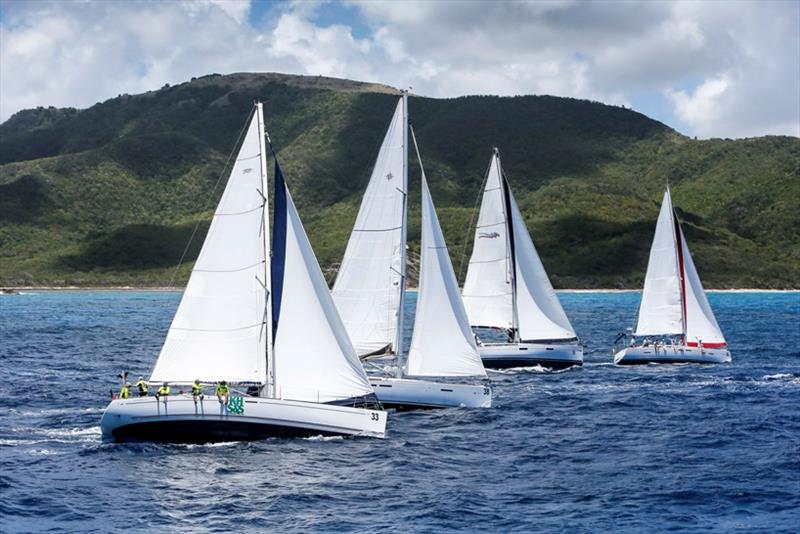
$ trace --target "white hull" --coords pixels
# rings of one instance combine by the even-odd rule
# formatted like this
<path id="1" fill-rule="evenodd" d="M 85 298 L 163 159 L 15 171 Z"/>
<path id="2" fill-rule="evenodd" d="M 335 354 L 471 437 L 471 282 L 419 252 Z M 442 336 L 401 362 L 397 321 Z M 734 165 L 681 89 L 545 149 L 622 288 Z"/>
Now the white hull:
<path id="1" fill-rule="evenodd" d="M 614 363 L 620 365 L 629 365 L 653 363 L 704 363 L 709 364 L 728 363 L 732 360 L 729 350 L 722 348 L 717 349 L 682 346 L 669 346 L 656 348 L 652 346 L 647 347 L 631 347 L 618 351 L 614 357 Z"/>
<path id="2" fill-rule="evenodd" d="M 428 381 L 424 380 L 370 377 L 370 382 L 378 398 L 385 408 L 408 409 L 425 409 L 459 407 L 482 408 L 487 408 L 491 407 L 492 392 L 490 386 L 480 385 L 444 383 Z"/>
<path id="3" fill-rule="evenodd" d="M 292 437 L 322 435 L 359 435 L 384 438 L 387 415 L 385 411 L 286 400 L 245 397 L 243 414 L 230 413 L 214 396 L 207 396 L 196 404 L 190 396 L 180 395 L 168 397 L 166 402 L 152 397 L 147 397 L 113 400 L 106 409 L 100 421 L 103 437 L 120 441 L 128 439 L 142 439 L 150 441 L 193 442 L 232 441 L 278 437 Z"/>
<path id="4" fill-rule="evenodd" d="M 561 369 L 573 366 L 581 366 L 583 362 L 583 348 L 579 343 L 561 344 L 552 344 L 519 342 L 521 343 L 485 343 L 478 347 L 484 366 L 488 368 L 503 368 L 540 366 L 550 368 Z"/>

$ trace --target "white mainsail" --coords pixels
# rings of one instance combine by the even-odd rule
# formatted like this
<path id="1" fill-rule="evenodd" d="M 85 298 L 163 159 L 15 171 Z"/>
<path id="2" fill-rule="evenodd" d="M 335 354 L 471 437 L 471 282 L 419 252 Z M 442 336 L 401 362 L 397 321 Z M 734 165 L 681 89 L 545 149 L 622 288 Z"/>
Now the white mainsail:
<path id="1" fill-rule="evenodd" d="M 675 224 L 670 194 L 668 189 L 664 195 L 651 248 L 639 312 L 636 335 L 678 335 L 684 333 L 684 313 L 681 286 L 681 277 L 676 245 Z"/>
<path id="2" fill-rule="evenodd" d="M 469 263 L 462 294 L 464 303 L 471 325 L 508 329 L 513 327 L 512 264 L 511 260 L 504 192 L 501 182 L 501 175 L 499 159 L 493 155 L 488 172 L 475 233 L 472 253 Z"/>
<path id="3" fill-rule="evenodd" d="M 273 267 L 273 313 L 276 323 L 274 339 L 275 394 L 278 398 L 322 403 L 371 395 L 373 391 L 338 313 L 325 280 L 279 168 L 276 163 L 275 182 L 275 207 Z"/>
<path id="4" fill-rule="evenodd" d="M 511 191 L 509 191 L 514 237 L 516 277 L 516 286 L 519 338 L 524 341 L 572 339 L 577 337 L 558 299 L 528 231 L 521 213 Z"/>
<path id="5" fill-rule="evenodd" d="M 266 380 L 266 291 L 262 285 L 265 281 L 265 250 L 262 224 L 266 215 L 266 199 L 261 194 L 264 181 L 260 140 L 263 136 L 259 123 L 259 110 L 253 115 L 202 247 L 150 379 L 155 382 L 189 383 L 197 379 L 206 382 L 225 380 L 232 382 L 265 384 Z"/>
<path id="6" fill-rule="evenodd" d="M 420 159 L 422 191 L 422 219 L 420 268 L 415 321 L 407 363 L 407 376 L 487 376 L 484 369 L 461 297 L 451 262 Z"/>
<path id="7" fill-rule="evenodd" d="M 495 150 L 490 164 L 471 256 L 463 291 L 464 303 L 472 325 L 500 328 L 518 328 L 519 340 L 528 341 L 574 339 L 576 335 L 555 293 L 514 198 L 502 174 L 499 152 Z"/>
<path id="8" fill-rule="evenodd" d="M 368 185 L 332 291 L 333 297 L 347 331 L 358 354 L 363 355 L 382 350 L 394 343 L 397 333 L 398 313 L 402 297 L 405 254 L 405 197 L 407 189 L 406 149 L 407 129 L 405 98 L 401 98 L 385 136 Z"/>
<path id="9" fill-rule="evenodd" d="M 702 341 L 704 347 L 721 347 L 726 345 L 726 341 L 716 320 L 707 298 L 681 229 L 680 237 L 684 267 L 686 306 L 686 341 L 690 346 Z"/>

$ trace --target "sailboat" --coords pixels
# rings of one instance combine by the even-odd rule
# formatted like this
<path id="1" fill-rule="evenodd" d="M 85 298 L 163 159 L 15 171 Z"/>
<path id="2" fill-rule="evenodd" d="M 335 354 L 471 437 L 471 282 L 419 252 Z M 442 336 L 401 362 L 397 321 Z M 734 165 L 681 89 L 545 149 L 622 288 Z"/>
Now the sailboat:
<path id="1" fill-rule="evenodd" d="M 269 204 L 267 196 L 266 143 L 262 104 L 257 102 L 212 222 L 149 380 L 156 383 L 168 382 L 173 389 L 200 381 L 205 387 L 225 380 L 233 389 L 227 404 L 213 395 L 194 398 L 189 395 L 113 399 L 102 415 L 101 428 L 105 438 L 187 442 L 205 442 L 316 435 L 360 435 L 384 437 L 387 414 L 382 410 L 337 312 L 276 159 L 273 237 L 270 245 Z"/>
<path id="2" fill-rule="evenodd" d="M 636 330 L 628 347 L 615 353 L 614 362 L 619 365 L 653 363 L 727 363 L 732 360 L 726 342 L 707 299 L 681 228 L 673 209 L 670 191 L 667 187 L 662 203 L 651 248 Z M 642 338 L 641 343 L 637 343 L 636 337 Z"/>
<path id="3" fill-rule="evenodd" d="M 352 330 L 352 335 L 384 333 L 383 339 L 376 336 L 362 338 L 366 355 L 374 354 L 373 350 L 380 347 L 396 356 L 396 371 L 393 377 L 370 377 L 370 382 L 384 407 L 400 409 L 491 406 L 491 388 L 487 385 L 456 382 L 464 378 L 487 378 L 471 332 L 420 158 L 422 194 L 422 229 L 420 274 L 414 330 L 406 365 L 402 362 L 403 294 L 406 279 L 407 93 L 398 104 L 383 145 L 362 203 L 352 235 L 333 292 L 337 304 L 341 301 L 350 318 L 363 318 L 346 323 Z M 392 185 L 393 191 L 384 183 L 392 181 L 383 165 L 388 161 L 395 163 L 400 183 Z M 362 270 L 360 279 L 366 288 L 360 294 L 351 271 L 356 266 Z M 449 382 L 437 382 L 429 379 L 449 377 Z M 390 316 L 392 325 L 382 320 Z M 395 339 L 384 337 L 390 332 Z"/>
<path id="4" fill-rule="evenodd" d="M 491 368 L 505 368 L 535 366 L 558 369 L 583 365 L 583 350 L 549 280 L 502 169 L 499 150 L 494 148 L 489 167 L 474 239 L 474 244 L 462 293 L 463 299 L 471 325 L 479 333 L 484 330 L 505 332 L 506 342 L 479 341 L 478 349 L 485 366 Z"/>

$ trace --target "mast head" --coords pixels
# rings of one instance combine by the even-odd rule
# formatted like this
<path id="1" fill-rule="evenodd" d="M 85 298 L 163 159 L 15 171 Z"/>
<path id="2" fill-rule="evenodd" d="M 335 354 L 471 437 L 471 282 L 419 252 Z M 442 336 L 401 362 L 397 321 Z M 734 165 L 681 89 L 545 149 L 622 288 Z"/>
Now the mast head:
<path id="1" fill-rule="evenodd" d="M 492 148 L 493 152 L 494 155 L 499 157 L 500 153 L 500 152 L 499 148 L 495 146 L 495 147 Z"/>

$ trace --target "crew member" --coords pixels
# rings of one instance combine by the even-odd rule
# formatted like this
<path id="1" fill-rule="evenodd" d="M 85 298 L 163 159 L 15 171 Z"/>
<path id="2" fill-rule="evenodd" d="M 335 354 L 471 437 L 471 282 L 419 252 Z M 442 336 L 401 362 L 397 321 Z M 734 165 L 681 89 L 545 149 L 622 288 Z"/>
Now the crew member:
<path id="1" fill-rule="evenodd" d="M 128 399 L 130 394 L 129 390 L 131 386 L 130 382 L 126 382 L 120 391 L 119 396 L 120 399 Z"/>
<path id="2" fill-rule="evenodd" d="M 147 383 L 141 375 L 136 384 L 138 391 L 140 397 L 147 396 L 148 394 L 149 387 Z"/>
<path id="3" fill-rule="evenodd" d="M 156 397 L 160 397 L 163 396 L 165 397 L 169 396 L 170 392 L 170 388 L 168 384 L 168 382 L 164 382 L 162 386 L 158 388 L 156 395 Z"/>
<path id="4" fill-rule="evenodd" d="M 216 390 L 216 394 L 219 402 L 226 405 L 228 404 L 229 396 L 229 389 L 227 385 L 226 381 L 223 380 L 218 383 Z"/>
<path id="5" fill-rule="evenodd" d="M 202 387 L 198 378 L 193 383 L 191 392 L 194 402 L 197 403 L 198 397 L 202 401 L 203 398 Z"/>

